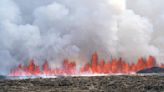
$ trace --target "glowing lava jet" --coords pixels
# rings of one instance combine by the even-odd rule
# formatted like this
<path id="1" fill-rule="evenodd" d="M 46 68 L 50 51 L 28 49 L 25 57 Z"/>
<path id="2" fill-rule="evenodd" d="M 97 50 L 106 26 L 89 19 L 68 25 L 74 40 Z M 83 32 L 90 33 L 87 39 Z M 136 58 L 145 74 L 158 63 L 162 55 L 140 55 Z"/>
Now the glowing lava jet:
<path id="1" fill-rule="evenodd" d="M 106 62 L 102 59 L 103 60 L 98 61 L 98 56 L 96 52 L 92 55 L 91 62 L 87 63 L 86 64 L 81 66 L 80 69 L 77 69 L 76 67 L 76 63 L 74 62 L 72 62 L 67 59 L 64 60 L 63 63 L 62 67 L 58 68 L 50 68 L 47 59 L 41 67 L 35 64 L 33 59 L 29 60 L 29 64 L 27 66 L 23 66 L 22 64 L 19 65 L 15 68 L 11 70 L 9 76 L 36 76 L 45 75 L 50 76 L 63 75 L 75 75 L 90 74 L 115 74 L 119 73 L 126 74 L 134 73 L 138 71 L 146 68 L 150 68 L 156 66 L 156 61 L 154 57 L 153 56 L 149 56 L 147 59 L 139 58 L 137 62 L 137 63 L 128 64 L 128 63 L 120 58 L 118 59 L 114 58 Z M 164 65 L 159 66 L 162 67 L 164 67 Z"/>

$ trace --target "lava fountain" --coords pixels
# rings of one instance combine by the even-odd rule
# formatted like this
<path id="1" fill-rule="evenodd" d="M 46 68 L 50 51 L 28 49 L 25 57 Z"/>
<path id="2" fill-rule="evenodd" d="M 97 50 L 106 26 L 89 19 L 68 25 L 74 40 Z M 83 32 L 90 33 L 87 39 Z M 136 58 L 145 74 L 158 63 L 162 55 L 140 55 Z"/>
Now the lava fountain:
<path id="1" fill-rule="evenodd" d="M 76 75 L 91 74 L 109 74 L 107 75 L 114 74 L 119 74 L 117 73 L 125 74 L 129 74 L 134 73 L 138 71 L 146 68 L 150 68 L 156 66 L 157 66 L 155 58 L 153 56 L 149 56 L 147 59 L 141 58 L 138 59 L 137 63 L 134 63 L 130 64 L 125 61 L 121 58 L 112 58 L 111 60 L 105 61 L 104 59 L 100 60 L 98 60 L 98 55 L 96 52 L 92 54 L 91 62 L 89 62 L 81 66 L 79 70 L 78 68 L 77 70 L 76 63 L 71 61 L 67 59 L 64 60 L 62 66 L 63 67 L 55 68 L 50 68 L 47 60 L 45 60 L 44 64 L 41 66 L 36 65 L 34 60 L 32 59 L 29 60 L 29 64 L 26 66 L 21 65 L 23 64 L 19 64 L 16 68 L 12 69 L 11 70 L 9 76 L 38 76 L 42 75 L 51 76 L 55 76 L 59 75 L 66 76 Z M 164 67 L 164 65 L 160 65 L 159 67 Z"/>

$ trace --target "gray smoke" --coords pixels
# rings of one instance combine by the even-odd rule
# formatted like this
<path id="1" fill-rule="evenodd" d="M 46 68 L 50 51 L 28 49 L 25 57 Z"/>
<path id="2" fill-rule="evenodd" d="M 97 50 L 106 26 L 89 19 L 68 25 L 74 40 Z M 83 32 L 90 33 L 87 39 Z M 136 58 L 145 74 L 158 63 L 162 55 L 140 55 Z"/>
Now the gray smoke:
<path id="1" fill-rule="evenodd" d="M 99 52 L 101 58 L 103 57 L 109 60 L 109 56 L 116 57 L 122 57 L 129 62 L 135 62 L 138 57 L 152 55 L 157 58 L 158 63 L 162 63 L 164 59 L 164 31 L 163 33 L 164 25 L 163 27 L 164 21 L 164 1 L 162 0 L 1 0 L 0 3 L 0 74 L 7 74 L 9 70 L 20 63 L 27 63 L 27 59 L 33 58 L 37 64 L 42 64 L 45 59 L 48 59 L 52 67 L 59 66 L 64 58 L 69 58 L 78 62 L 76 63 L 82 64 L 89 61 L 91 54 L 96 51 Z"/>

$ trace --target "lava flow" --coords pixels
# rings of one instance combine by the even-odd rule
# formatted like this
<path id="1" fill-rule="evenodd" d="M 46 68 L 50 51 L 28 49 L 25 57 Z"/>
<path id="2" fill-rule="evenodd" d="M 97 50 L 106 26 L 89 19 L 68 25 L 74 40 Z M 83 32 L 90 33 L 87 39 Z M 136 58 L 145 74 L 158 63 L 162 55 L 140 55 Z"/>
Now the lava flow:
<path id="1" fill-rule="evenodd" d="M 125 61 L 120 58 L 118 59 L 114 58 L 108 61 L 103 60 L 98 61 L 98 56 L 96 52 L 92 55 L 92 57 L 91 62 L 87 63 L 84 65 L 79 68 L 81 69 L 77 69 L 76 64 L 75 62 L 72 62 L 66 59 L 63 62 L 63 63 L 62 67 L 58 68 L 50 68 L 47 59 L 41 67 L 35 64 L 33 59 L 29 60 L 29 64 L 27 66 L 23 66 L 22 64 L 19 65 L 15 68 L 11 70 L 9 76 L 36 76 L 45 75 L 49 76 L 62 75 L 74 75 L 89 74 L 113 74 L 120 73 L 127 74 L 134 73 L 138 71 L 146 68 L 150 68 L 156 66 L 156 61 L 154 57 L 153 56 L 149 56 L 147 59 L 139 58 L 137 62 L 138 63 L 129 64 Z M 164 65 L 159 66 L 162 67 L 164 67 Z"/>

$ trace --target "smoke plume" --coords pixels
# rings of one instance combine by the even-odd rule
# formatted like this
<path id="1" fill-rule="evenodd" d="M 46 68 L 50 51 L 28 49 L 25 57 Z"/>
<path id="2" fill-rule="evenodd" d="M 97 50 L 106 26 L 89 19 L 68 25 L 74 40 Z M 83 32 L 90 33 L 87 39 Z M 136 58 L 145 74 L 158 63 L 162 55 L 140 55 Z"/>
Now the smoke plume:
<path id="1" fill-rule="evenodd" d="M 164 31 L 163 33 L 164 25 L 163 27 L 164 21 L 164 1 L 162 0 L 1 0 L 0 3 L 0 74 L 7 74 L 10 69 L 15 66 L 22 62 L 27 63 L 28 59 L 32 58 L 37 61 L 38 64 L 42 64 L 45 59 L 49 61 L 52 67 L 58 66 L 64 58 L 69 58 L 77 61 L 81 64 L 88 61 L 91 54 L 96 51 L 100 54 L 100 58 L 104 57 L 107 59 L 112 58 L 108 56 L 117 57 L 121 57 L 130 62 L 134 62 L 138 57 L 152 55 L 156 57 L 158 63 L 163 63 L 164 59 Z"/>

